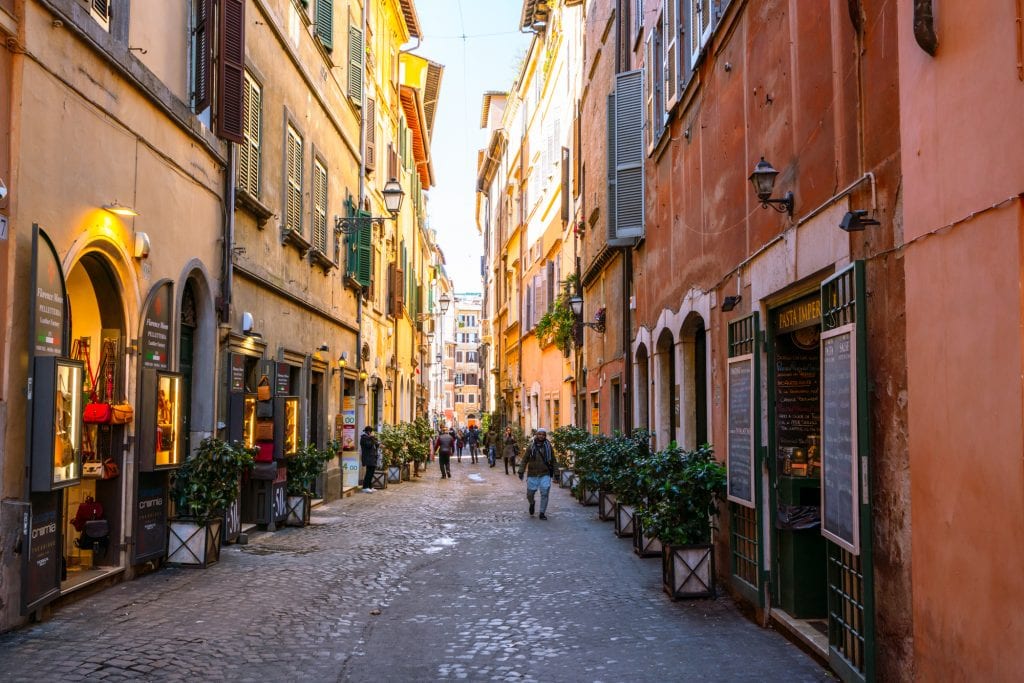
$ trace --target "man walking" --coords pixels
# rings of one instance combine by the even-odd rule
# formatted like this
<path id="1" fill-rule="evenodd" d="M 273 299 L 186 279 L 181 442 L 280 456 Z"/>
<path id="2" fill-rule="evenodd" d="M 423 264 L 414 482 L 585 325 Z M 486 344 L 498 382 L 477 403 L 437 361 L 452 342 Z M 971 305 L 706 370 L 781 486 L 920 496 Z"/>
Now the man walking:
<path id="1" fill-rule="evenodd" d="M 540 488 L 541 495 L 539 519 L 546 520 L 546 511 L 555 463 L 552 446 L 547 440 L 547 434 L 546 429 L 540 428 L 536 431 L 534 439 L 523 455 L 518 471 L 519 478 L 523 480 L 525 474 L 527 478 L 527 498 L 529 502 L 529 514 L 533 516 L 535 509 L 535 493 Z"/>
<path id="2" fill-rule="evenodd" d="M 445 432 L 442 430 L 436 438 L 434 444 L 434 448 L 435 452 L 438 456 L 440 470 L 442 479 L 451 478 L 450 461 L 451 456 L 455 448 L 455 438 L 452 432 Z"/>
<path id="3" fill-rule="evenodd" d="M 365 468 L 365 473 L 362 490 L 365 493 L 373 493 L 374 491 L 372 483 L 378 457 L 378 441 L 373 434 L 374 430 L 372 426 L 367 425 L 364 429 L 360 441 L 361 461 Z"/>
<path id="4" fill-rule="evenodd" d="M 480 434 L 478 428 L 474 425 L 469 428 L 467 438 L 467 442 L 470 448 L 471 462 L 475 464 L 478 463 L 479 449 L 479 442 Z"/>

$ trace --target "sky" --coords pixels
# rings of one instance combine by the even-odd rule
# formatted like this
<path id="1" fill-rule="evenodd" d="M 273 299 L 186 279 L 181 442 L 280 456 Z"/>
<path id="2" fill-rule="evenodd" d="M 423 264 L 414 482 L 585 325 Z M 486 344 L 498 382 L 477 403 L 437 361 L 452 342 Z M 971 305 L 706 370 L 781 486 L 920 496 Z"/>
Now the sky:
<path id="1" fill-rule="evenodd" d="M 516 69 L 532 35 L 518 32 L 522 0 L 414 0 L 423 35 L 422 44 L 412 52 L 444 66 L 431 149 L 436 185 L 428 191 L 428 223 L 438 234 L 438 241 L 445 255 L 447 273 L 453 279 L 455 292 L 482 292 L 480 273 L 482 240 L 475 223 L 477 152 L 486 145 L 486 132 L 479 127 L 483 93 L 490 90 L 507 91 L 517 74 Z"/>

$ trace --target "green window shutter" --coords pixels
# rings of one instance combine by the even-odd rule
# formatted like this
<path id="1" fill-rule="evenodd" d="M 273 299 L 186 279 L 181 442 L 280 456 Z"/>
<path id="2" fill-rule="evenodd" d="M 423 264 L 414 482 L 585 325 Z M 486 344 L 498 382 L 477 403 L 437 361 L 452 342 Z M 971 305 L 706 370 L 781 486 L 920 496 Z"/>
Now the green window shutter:
<path id="1" fill-rule="evenodd" d="M 349 26 L 349 33 L 348 95 L 357 106 L 361 106 L 363 89 L 363 32 L 355 26 Z"/>
<path id="2" fill-rule="evenodd" d="M 333 0 L 317 0 L 316 5 L 316 33 L 324 47 L 330 52 L 333 48 Z"/>
<path id="3" fill-rule="evenodd" d="M 644 115 L 643 74 L 642 69 L 616 74 L 614 145 L 615 151 L 615 239 L 644 238 L 644 155 L 643 128 Z"/>
<path id="4" fill-rule="evenodd" d="M 371 213 L 364 211 L 360 211 L 356 213 L 360 219 L 360 226 L 357 235 L 358 269 L 356 279 L 363 287 L 367 288 L 371 286 L 372 278 L 372 240 L 373 224 L 370 219 Z"/>

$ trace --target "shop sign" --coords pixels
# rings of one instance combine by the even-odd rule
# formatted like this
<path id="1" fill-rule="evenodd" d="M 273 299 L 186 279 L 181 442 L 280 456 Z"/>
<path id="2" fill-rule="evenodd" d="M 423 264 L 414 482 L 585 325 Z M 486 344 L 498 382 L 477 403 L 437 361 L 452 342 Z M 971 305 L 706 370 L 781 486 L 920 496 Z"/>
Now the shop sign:
<path id="1" fill-rule="evenodd" d="M 775 311 L 776 318 L 775 323 L 776 333 L 781 334 L 820 324 L 821 320 L 821 304 L 819 292 L 785 305 Z"/>
<path id="2" fill-rule="evenodd" d="M 143 367 L 164 370 L 169 369 L 170 328 L 172 305 L 173 286 L 171 280 L 164 280 L 156 285 L 151 291 L 143 319 L 143 326 L 140 343 L 141 363 Z"/>
<path id="3" fill-rule="evenodd" d="M 137 563 L 163 556 L 166 552 L 167 528 L 167 475 L 163 473 L 139 472 L 139 486 L 136 504 L 135 525 L 135 547 L 133 563 Z"/>
<path id="4" fill-rule="evenodd" d="M 822 427 L 822 510 L 821 530 L 824 536 L 854 554 L 859 554 L 859 536 L 857 488 L 859 473 L 857 456 L 856 411 L 856 327 L 853 323 L 822 333 L 821 343 Z"/>
<path id="5" fill-rule="evenodd" d="M 599 406 L 594 406 L 591 410 L 591 424 L 592 434 L 597 435 L 600 433 L 600 415 Z"/>
<path id="6" fill-rule="evenodd" d="M 230 354 L 230 391 L 233 393 L 244 393 L 245 387 L 245 357 L 240 354 Z"/>
<path id="7" fill-rule="evenodd" d="M 275 395 L 282 396 L 286 396 L 291 394 L 291 366 L 280 362 L 276 364 L 276 390 Z"/>
<path id="8" fill-rule="evenodd" d="M 356 427 L 356 409 L 354 396 L 344 396 L 342 402 L 342 412 L 340 416 L 342 424 L 342 465 L 343 487 L 347 488 L 356 486 L 359 482 L 359 460 L 357 452 Z"/>
<path id="9" fill-rule="evenodd" d="M 32 303 L 31 340 L 31 349 L 34 355 L 62 355 L 66 330 L 67 306 L 64 276 L 56 250 L 44 231 L 34 224 L 33 229 L 32 295 L 29 299 Z"/>
<path id="10" fill-rule="evenodd" d="M 754 479 L 754 431 L 753 356 L 749 354 L 729 359 L 728 374 L 728 414 L 727 467 L 728 499 L 739 504 L 753 508 L 755 504 L 753 485 Z"/>
<path id="11" fill-rule="evenodd" d="M 27 548 L 23 578 L 23 589 L 22 612 L 27 613 L 59 596 L 61 575 L 60 521 L 58 513 L 59 493 L 42 493 L 31 495 L 31 513 L 24 513 L 22 530 Z"/>

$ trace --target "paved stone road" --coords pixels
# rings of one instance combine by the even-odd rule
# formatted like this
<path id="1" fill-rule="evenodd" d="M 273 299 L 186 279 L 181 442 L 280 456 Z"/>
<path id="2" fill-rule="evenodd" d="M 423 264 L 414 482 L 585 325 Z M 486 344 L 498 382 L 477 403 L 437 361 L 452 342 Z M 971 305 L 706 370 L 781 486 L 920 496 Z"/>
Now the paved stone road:
<path id="1" fill-rule="evenodd" d="M 371 494 L 360 494 L 316 508 L 311 527 L 255 535 L 248 545 L 226 547 L 219 564 L 206 570 L 166 569 L 60 609 L 48 622 L 0 636 L 0 681 L 149 680 L 312 681 L 431 681 L 435 680 L 568 681 L 822 681 L 831 677 L 779 634 L 759 628 L 740 615 L 728 599 L 672 602 L 660 589 L 660 561 L 636 557 L 628 541 L 614 536 L 611 523 L 597 521 L 596 508 L 579 506 L 565 490 L 553 488 L 548 522 L 529 517 L 519 479 L 466 459 L 452 464 L 454 479 L 441 481 L 434 465 L 421 479 Z"/>

